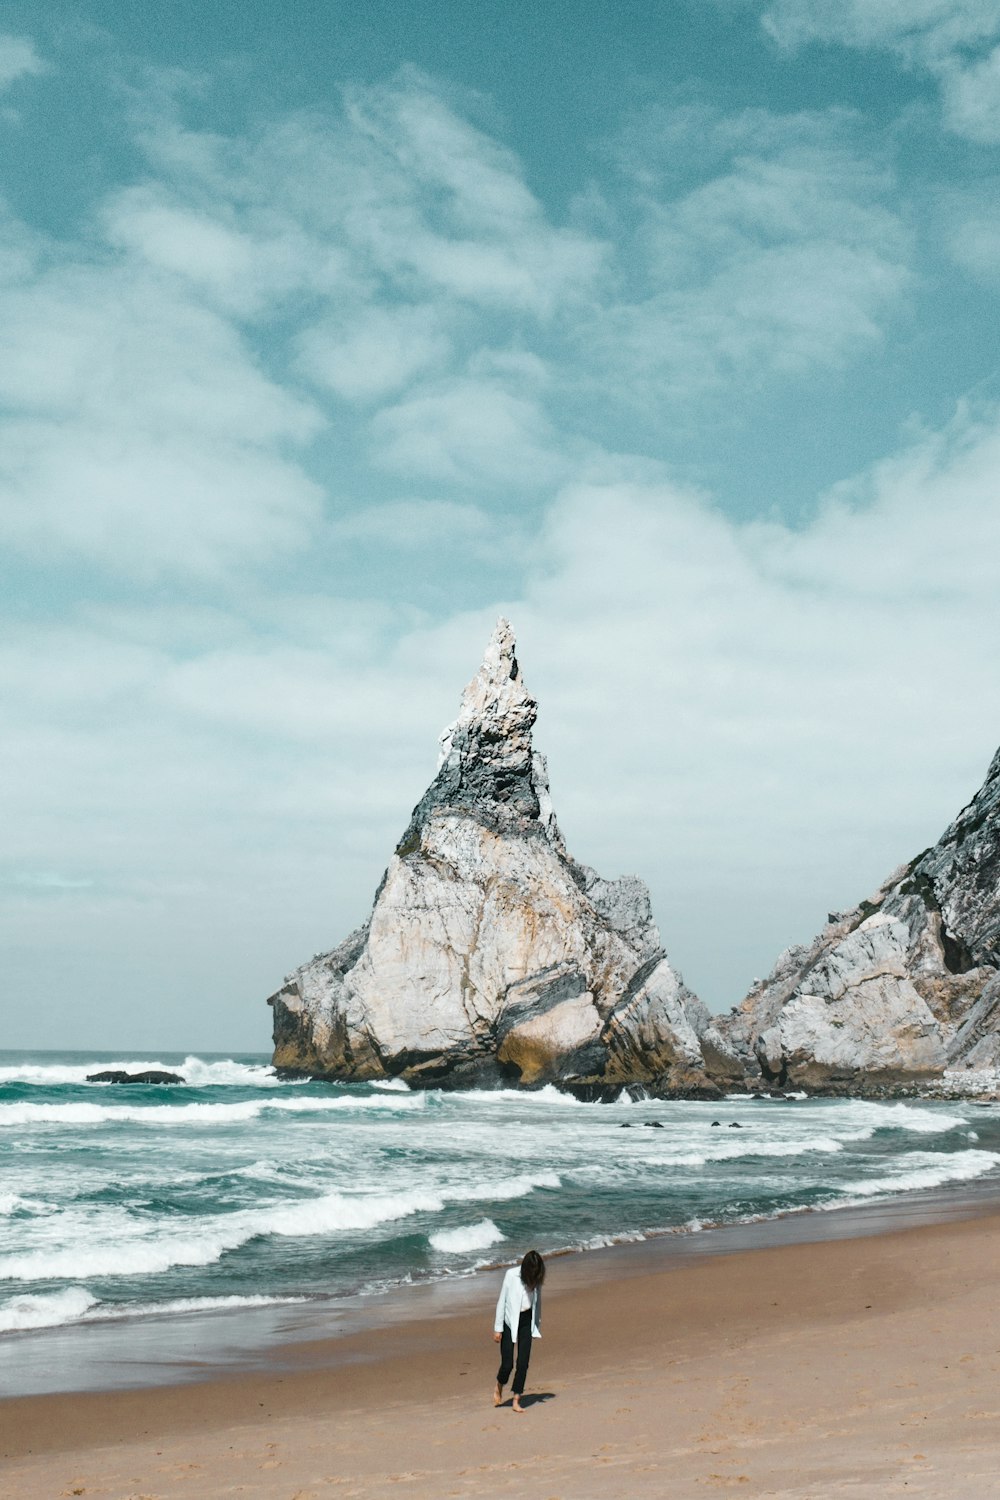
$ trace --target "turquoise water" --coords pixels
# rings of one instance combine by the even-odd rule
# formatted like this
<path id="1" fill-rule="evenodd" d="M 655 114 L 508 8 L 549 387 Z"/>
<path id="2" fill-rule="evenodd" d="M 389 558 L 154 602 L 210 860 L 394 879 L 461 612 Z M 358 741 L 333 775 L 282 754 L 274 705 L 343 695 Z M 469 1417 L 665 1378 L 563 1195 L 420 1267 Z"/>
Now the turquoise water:
<path id="1" fill-rule="evenodd" d="M 520 1255 L 533 1243 L 545 1252 L 811 1209 L 818 1210 L 986 1177 L 1000 1168 L 1000 1110 L 972 1104 L 814 1100 L 582 1104 L 554 1092 L 411 1092 L 403 1087 L 277 1082 L 264 1057 L 113 1056 L 106 1053 L 0 1053 L 0 1334 L 125 1316 L 334 1297 L 460 1273 Z M 184 1085 L 89 1085 L 84 1076 L 103 1067 L 159 1067 L 184 1074 Z"/>

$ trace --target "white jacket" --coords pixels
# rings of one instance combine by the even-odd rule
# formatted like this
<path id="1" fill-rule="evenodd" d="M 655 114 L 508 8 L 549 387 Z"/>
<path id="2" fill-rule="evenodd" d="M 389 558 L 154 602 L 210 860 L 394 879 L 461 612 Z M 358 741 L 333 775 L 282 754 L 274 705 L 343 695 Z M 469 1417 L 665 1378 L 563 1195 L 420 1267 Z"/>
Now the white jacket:
<path id="1" fill-rule="evenodd" d="M 497 1304 L 494 1332 L 501 1333 L 505 1324 L 510 1329 L 512 1337 L 516 1338 L 521 1311 L 523 1286 L 519 1267 L 512 1267 L 505 1274 Z M 541 1304 L 541 1289 L 537 1287 L 531 1292 L 531 1330 L 533 1338 L 540 1338 Z"/>

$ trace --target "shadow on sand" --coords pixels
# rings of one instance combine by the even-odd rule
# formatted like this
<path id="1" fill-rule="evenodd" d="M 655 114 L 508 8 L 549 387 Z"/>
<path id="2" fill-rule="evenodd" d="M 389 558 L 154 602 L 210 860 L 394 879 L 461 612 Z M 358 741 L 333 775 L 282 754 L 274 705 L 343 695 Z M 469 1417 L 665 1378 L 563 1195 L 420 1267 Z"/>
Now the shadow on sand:
<path id="1" fill-rule="evenodd" d="M 526 1410 L 532 1406 L 556 1399 L 556 1392 L 537 1392 L 529 1394 L 524 1394 L 521 1399 L 521 1405 Z M 512 1397 L 501 1402 L 501 1407 L 511 1408 L 513 1403 Z"/>

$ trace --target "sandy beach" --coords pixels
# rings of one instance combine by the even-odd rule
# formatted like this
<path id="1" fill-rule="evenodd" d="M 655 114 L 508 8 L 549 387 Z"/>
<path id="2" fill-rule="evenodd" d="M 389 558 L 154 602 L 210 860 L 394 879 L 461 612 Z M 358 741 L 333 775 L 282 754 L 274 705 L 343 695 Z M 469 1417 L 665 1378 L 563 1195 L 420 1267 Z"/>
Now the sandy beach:
<path id="1" fill-rule="evenodd" d="M 299 1500 L 333 1496 L 517 1496 L 572 1500 L 595 1496 L 692 1496 L 730 1491 L 756 1496 L 984 1496 L 996 1493 L 1000 1442 L 1000 1212 L 954 1222 L 936 1222 L 867 1237 L 781 1245 L 667 1262 L 621 1250 L 551 1262 L 542 1342 L 534 1348 L 524 1417 L 490 1404 L 496 1353 L 491 1337 L 493 1276 L 482 1278 L 482 1309 L 403 1323 L 287 1350 L 270 1373 L 139 1390 L 21 1398 L 0 1404 L 0 1494 L 7 1500 L 50 1500 L 71 1494 L 113 1500 L 201 1500 L 224 1495 Z"/>

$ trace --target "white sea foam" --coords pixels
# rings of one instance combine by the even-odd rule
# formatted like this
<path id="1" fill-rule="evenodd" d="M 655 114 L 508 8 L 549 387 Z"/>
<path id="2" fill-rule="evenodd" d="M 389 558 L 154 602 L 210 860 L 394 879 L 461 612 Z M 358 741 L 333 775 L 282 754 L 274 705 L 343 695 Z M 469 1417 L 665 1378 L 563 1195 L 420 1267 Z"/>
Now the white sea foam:
<path id="1" fill-rule="evenodd" d="M 181 1314 L 302 1304 L 311 1299 L 300 1296 L 273 1296 L 261 1295 L 235 1295 L 181 1298 L 163 1302 L 111 1307 L 105 1303 L 100 1303 L 86 1315 L 85 1321 L 128 1318 L 134 1316 L 166 1316 Z"/>
<path id="2" fill-rule="evenodd" d="M 906 1103 L 887 1105 L 871 1102 L 857 1101 L 848 1106 L 851 1115 L 859 1117 L 873 1124 L 876 1129 L 896 1129 L 921 1134 L 936 1134 L 965 1126 L 967 1122 L 964 1117 Z"/>
<path id="3" fill-rule="evenodd" d="M 117 1321 L 133 1317 L 163 1316 L 300 1304 L 310 1300 L 302 1296 L 235 1295 L 182 1298 L 157 1303 L 121 1304 L 102 1302 L 83 1287 L 72 1286 L 55 1293 L 23 1294 L 0 1304 L 0 1333 L 63 1326 L 77 1322 Z"/>
<path id="4" fill-rule="evenodd" d="M 16 1296 L 0 1305 L 0 1333 L 14 1331 L 58 1326 L 79 1320 L 88 1310 L 96 1305 L 97 1299 L 83 1287 L 72 1286 L 53 1293 Z"/>
<path id="5" fill-rule="evenodd" d="M 724 1144 L 694 1151 L 648 1156 L 643 1159 L 650 1164 L 666 1166 L 701 1167 L 710 1163 L 749 1158 L 790 1158 L 812 1153 L 823 1154 L 836 1154 L 844 1150 L 845 1139 L 864 1139 L 856 1136 L 838 1139 L 831 1137 L 818 1137 L 811 1140 L 790 1141 L 770 1140 L 760 1138 Z"/>
<path id="6" fill-rule="evenodd" d="M 155 1126 L 233 1124 L 251 1121 L 266 1111 L 297 1114 L 360 1110 L 417 1110 L 424 1107 L 426 1095 L 410 1093 L 403 1095 L 394 1092 L 354 1096 L 287 1098 L 268 1098 L 230 1103 L 200 1103 L 140 1105 L 80 1102 L 64 1103 L 0 1103 L 0 1128 L 40 1124 L 71 1125 L 97 1125 L 127 1122 Z"/>
<path id="7" fill-rule="evenodd" d="M 616 1234 L 596 1235 L 571 1248 L 581 1250 L 595 1250 L 613 1247 L 624 1244 L 645 1242 L 648 1237 L 645 1233 L 638 1231 L 622 1231 Z"/>
<path id="8" fill-rule="evenodd" d="M 901 1170 L 894 1174 L 840 1184 L 838 1190 L 842 1197 L 835 1203 L 824 1206 L 829 1208 L 843 1206 L 843 1200 L 856 1201 L 899 1192 L 932 1189 L 949 1183 L 973 1180 L 996 1168 L 1000 1162 L 1000 1153 L 973 1149 L 954 1153 L 913 1152 L 896 1159 Z"/>
<path id="9" fill-rule="evenodd" d="M 156 1237 L 147 1236 L 103 1242 L 95 1238 L 86 1243 L 52 1249 L 42 1249 L 0 1257 L 0 1279 L 25 1282 L 65 1278 L 69 1279 L 160 1274 L 178 1266 L 203 1267 L 215 1263 L 228 1251 L 238 1248 L 253 1236 L 236 1223 L 236 1215 L 230 1215 L 228 1226 L 186 1235 L 167 1234 Z"/>
<path id="10" fill-rule="evenodd" d="M 44 1214 L 57 1211 L 55 1206 L 44 1201 L 25 1197 L 16 1193 L 0 1193 L 0 1217 L 8 1217 L 16 1213 Z"/>
<path id="11" fill-rule="evenodd" d="M 238 1087 L 271 1088 L 283 1086 L 271 1064 L 244 1064 L 231 1059 L 204 1060 L 194 1055 L 188 1055 L 180 1066 L 172 1070 L 180 1073 L 190 1087 Z"/>
<path id="12" fill-rule="evenodd" d="M 505 1240 L 505 1236 L 491 1219 L 483 1218 L 479 1223 L 433 1233 L 429 1237 L 429 1244 L 438 1251 L 452 1253 L 461 1253 L 487 1249 Z"/>
<path id="13" fill-rule="evenodd" d="M 0 1065 L 0 1084 L 22 1083 L 46 1087 L 87 1083 L 88 1075 L 106 1071 L 141 1072 L 153 1070 L 165 1071 L 181 1075 L 188 1086 L 195 1087 L 237 1086 L 242 1087 L 273 1087 L 282 1085 L 272 1065 L 240 1063 L 232 1059 L 206 1060 L 190 1054 L 182 1063 L 165 1063 L 158 1059 L 114 1059 L 72 1064 L 49 1064 L 27 1063 Z"/>
<path id="14" fill-rule="evenodd" d="M 126 1219 L 121 1213 L 105 1222 L 114 1229 L 113 1237 L 74 1234 L 72 1245 L 47 1246 L 0 1256 L 0 1280 L 31 1281 L 161 1274 L 175 1266 L 198 1267 L 214 1264 L 253 1239 L 272 1236 L 300 1238 L 370 1230 L 421 1213 L 440 1213 L 448 1203 L 507 1201 L 528 1195 L 538 1187 L 559 1188 L 559 1176 L 545 1171 L 471 1185 L 462 1184 L 389 1193 L 328 1193 L 319 1197 L 206 1217 L 181 1234 L 159 1221 Z"/>
<path id="15" fill-rule="evenodd" d="M 429 1091 L 435 1100 L 443 1102 L 455 1100 L 492 1104 L 501 1104 L 516 1101 L 519 1107 L 529 1107 L 536 1104 L 547 1106 L 555 1105 L 576 1108 L 591 1108 L 581 1101 L 549 1084 L 537 1089 L 529 1090 L 510 1088 L 501 1088 L 493 1090 L 472 1089 L 459 1091 Z"/>

